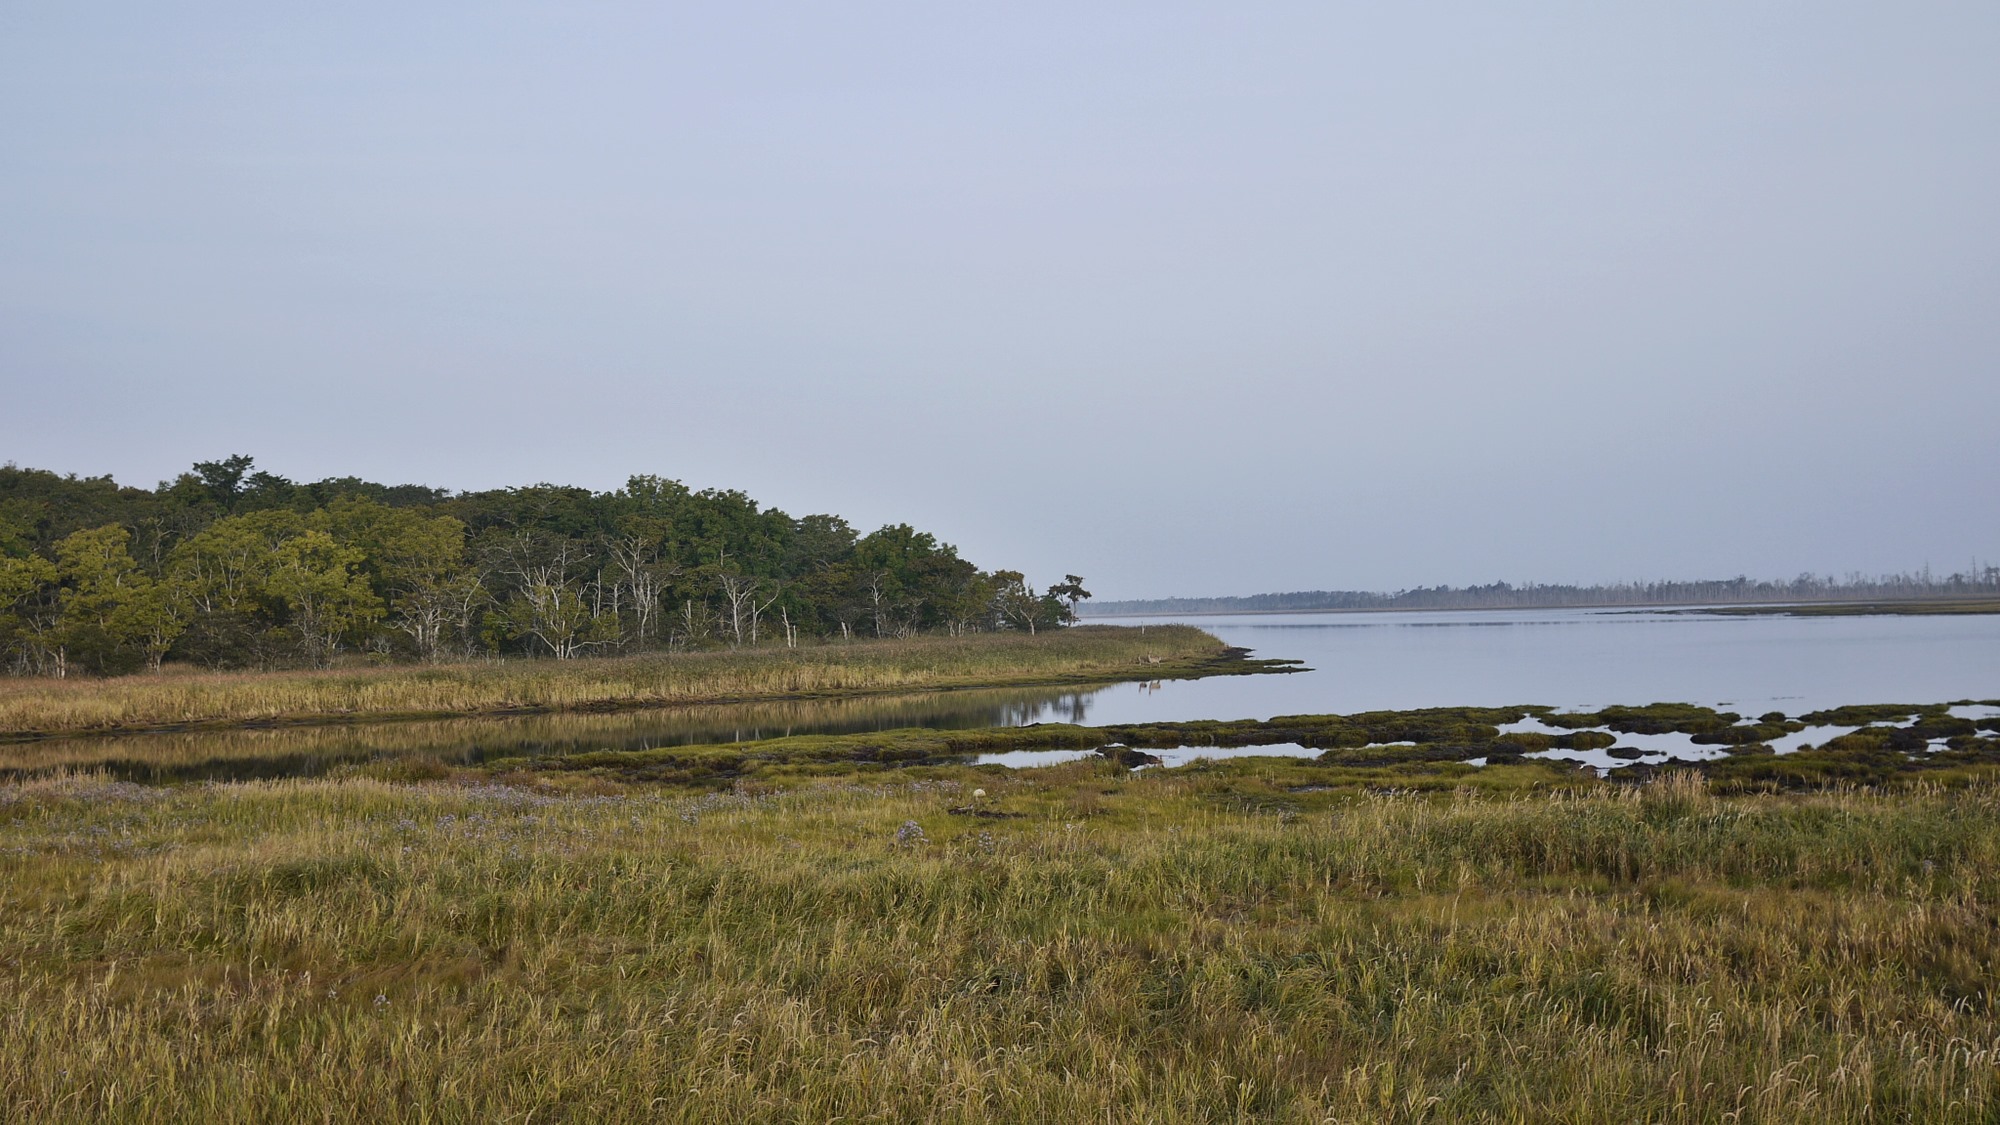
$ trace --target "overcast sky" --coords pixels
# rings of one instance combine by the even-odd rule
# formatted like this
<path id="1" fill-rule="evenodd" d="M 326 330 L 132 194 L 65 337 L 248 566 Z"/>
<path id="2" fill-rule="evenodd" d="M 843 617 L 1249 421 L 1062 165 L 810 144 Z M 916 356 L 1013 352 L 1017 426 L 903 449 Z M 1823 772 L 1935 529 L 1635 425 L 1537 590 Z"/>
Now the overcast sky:
<path id="1" fill-rule="evenodd" d="M 770 505 L 933 529 L 982 565 L 1084 574 L 1100 597 L 1892 569 L 2000 559 L 2000 4 L 1364 4 L 180 4 L 11 1 L 0 6 L 0 460 L 147 485 L 233 451 L 296 480 L 345 475 L 473 489 L 546 480 L 609 489 L 640 472 L 746 491 Z"/>

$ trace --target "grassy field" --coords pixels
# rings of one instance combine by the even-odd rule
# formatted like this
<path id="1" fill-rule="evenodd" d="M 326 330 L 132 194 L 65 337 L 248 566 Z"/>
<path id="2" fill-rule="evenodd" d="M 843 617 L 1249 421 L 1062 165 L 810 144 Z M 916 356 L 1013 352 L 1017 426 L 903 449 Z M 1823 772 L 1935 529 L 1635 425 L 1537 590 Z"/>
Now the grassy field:
<path id="1" fill-rule="evenodd" d="M 962 728 L 995 722 L 1014 709 L 1041 704 L 1057 710 L 1094 687 L 964 689 L 914 694 L 863 694 L 836 697 L 593 712 L 580 711 L 372 723 L 344 723 L 47 738 L 0 745 L 0 783 L 53 773 L 103 771 L 118 779 L 156 783 L 310 776 L 393 759 L 407 776 L 426 761 L 451 766 L 508 757 L 541 757 L 682 745 L 762 735 L 781 737 L 793 729 L 868 729 L 943 720 Z"/>
<path id="2" fill-rule="evenodd" d="M 1991 967 L 2000 962 L 2000 784 L 1718 798 L 1685 774 L 1623 787 L 1527 765 L 1476 770 L 1456 763 L 1343 771 L 1243 760 L 1129 774 L 1101 761 L 1017 773 L 952 765 L 705 793 L 566 773 L 513 786 L 359 778 L 146 788 L 87 774 L 0 786 L 0 1121 L 1182 1121 L 1975 1122 L 2000 1115 L 2000 1044 Z"/>
<path id="3" fill-rule="evenodd" d="M 1085 626 L 1032 635 L 994 634 L 571 661 L 522 661 L 324 671 L 133 676 L 110 679 L 0 679 L 0 739 L 142 729 L 212 729 L 233 726 L 588 710 L 990 686 L 1156 679 L 1263 669 L 1265 662 L 1229 660 L 1220 641 L 1186 625 L 1137 628 Z"/>

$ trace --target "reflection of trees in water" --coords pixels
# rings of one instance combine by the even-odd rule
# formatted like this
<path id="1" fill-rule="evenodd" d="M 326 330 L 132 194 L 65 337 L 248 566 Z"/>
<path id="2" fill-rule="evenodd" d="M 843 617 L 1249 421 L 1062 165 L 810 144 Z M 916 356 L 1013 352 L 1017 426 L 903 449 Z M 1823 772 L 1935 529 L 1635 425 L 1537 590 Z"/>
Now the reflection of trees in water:
<path id="1" fill-rule="evenodd" d="M 1043 688 L 931 693 L 917 695 L 698 707 L 669 712 L 648 712 L 643 717 L 652 746 L 744 740 L 802 734 L 848 734 L 911 727 L 962 729 L 1056 721 L 1081 722 L 1087 714 L 1089 701 L 1100 689 L 1086 690 Z"/>
<path id="2" fill-rule="evenodd" d="M 125 780 L 164 781 L 319 775 L 341 765 L 391 757 L 426 757 L 454 763 L 603 749 L 635 749 L 812 734 L 849 734 L 909 727 L 960 729 L 1048 722 L 1085 723 L 1093 699 L 1108 688 L 1026 688 L 924 693 L 917 695 L 710 705 L 598 715 L 564 714 L 196 733 L 170 733 L 52 740 L 0 748 L 0 779 L 99 768 Z"/>
<path id="3" fill-rule="evenodd" d="M 1049 698 L 1036 700 L 1020 700 L 1004 703 L 995 711 L 991 722 L 962 724 L 968 726 L 1014 726 L 1048 722 L 1084 723 L 1087 719 L 1090 702 L 1103 688 L 1084 692 L 1066 692 Z"/>
<path id="4" fill-rule="evenodd" d="M 1014 697 L 993 712 L 990 720 L 974 723 L 950 724 L 956 726 L 1014 726 L 1045 722 L 1060 722 L 1081 725 L 1087 724 L 1091 704 L 1102 694 L 1115 688 L 1095 688 L 1082 691 L 1064 691 L 1041 699 L 1020 699 L 1018 693 L 1009 693 Z M 1162 688 L 1162 680 L 1136 684 L 1142 695 L 1156 692 Z M 946 725 L 934 723 L 903 724 L 906 725 Z"/>

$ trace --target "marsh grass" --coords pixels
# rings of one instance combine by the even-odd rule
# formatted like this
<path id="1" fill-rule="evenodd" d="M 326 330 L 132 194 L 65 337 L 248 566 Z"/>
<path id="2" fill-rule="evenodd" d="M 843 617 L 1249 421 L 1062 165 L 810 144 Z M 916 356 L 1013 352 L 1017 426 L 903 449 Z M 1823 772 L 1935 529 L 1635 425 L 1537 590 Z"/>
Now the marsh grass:
<path id="1" fill-rule="evenodd" d="M 1185 625 L 1138 628 L 1084 626 L 1027 636 L 1011 633 L 692 653 L 565 661 L 517 661 L 323 671 L 133 676 L 105 679 L 0 679 L 0 738 L 95 732 L 590 710 L 976 687 L 1160 679 L 1258 668 L 1258 663 L 1228 660 L 1221 641 Z"/>
<path id="2" fill-rule="evenodd" d="M 362 778 L 146 789 L 87 772 L 0 788 L 0 1120 L 891 1121 L 1990 1121 L 2000 1108 L 1991 966 L 2000 962 L 2000 786 L 1721 797 L 1686 775 L 1621 787 L 1527 768 L 1430 767 L 1427 778 L 1482 777 L 1485 787 L 1308 786 L 1267 760 L 1135 773 L 1087 762 L 1013 774 L 954 766 L 707 794 L 565 776 L 537 786 L 394 784 Z M 953 815 L 976 784 L 994 818 Z"/>
<path id="3" fill-rule="evenodd" d="M 748 779 L 965 762 L 976 755 L 1026 750 L 1093 749 L 1126 767 L 1158 763 L 1151 749 L 1256 747 L 1288 744 L 1320 753 L 1271 768 L 1318 771 L 1317 782 L 1352 784 L 1363 770 L 1377 769 L 1427 787 L 1465 773 L 1436 768 L 1483 758 L 1492 764 L 1527 765 L 1561 776 L 1580 767 L 1560 759 L 1526 760 L 1527 751 L 1611 747 L 1617 736 L 1599 731 L 1501 733 L 1499 726 L 1548 709 L 1535 707 L 1483 708 L 1447 707 L 1337 715 L 1293 715 L 1264 720 L 1162 722 L 1101 726 L 1054 723 L 973 729 L 920 727 L 851 733 L 778 736 L 705 745 L 689 743 L 638 749 L 600 745 L 574 748 L 541 746 L 524 755 L 489 754 L 483 768 L 510 773 L 582 772 L 626 782 L 729 785 Z M 1779 756 L 1762 744 L 1734 741 L 1730 758 L 1623 767 L 1609 775 L 1621 784 L 1641 783 L 1663 772 L 1698 772 L 1722 789 L 1747 792 L 1859 786 L 1956 785 L 2000 776 L 2000 738 L 1978 736 L 1971 719 L 1939 719 L 1932 728 L 1869 728 L 1831 740 L 1824 746 Z M 1732 726 L 1700 707 L 1702 728 L 1716 741 L 1730 742 L 1729 732 L 1756 729 Z M 1927 739 L 1949 735 L 1948 748 L 1933 752 Z"/>
<path id="4" fill-rule="evenodd" d="M 101 770 L 125 779 L 152 783 L 312 776 L 389 761 L 394 768 L 415 769 L 426 760 L 450 767 L 506 758 L 539 760 L 579 753 L 623 750 L 636 753 L 734 739 L 783 738 L 795 729 L 849 729 L 868 732 L 933 723 L 952 729 L 975 729 L 1045 708 L 1060 714 L 1095 687 L 1013 688 L 871 695 L 624 710 L 606 713 L 572 712 L 373 723 L 316 724 L 262 728 L 103 735 L 39 739 L 0 746 L 0 782 L 65 772 Z"/>

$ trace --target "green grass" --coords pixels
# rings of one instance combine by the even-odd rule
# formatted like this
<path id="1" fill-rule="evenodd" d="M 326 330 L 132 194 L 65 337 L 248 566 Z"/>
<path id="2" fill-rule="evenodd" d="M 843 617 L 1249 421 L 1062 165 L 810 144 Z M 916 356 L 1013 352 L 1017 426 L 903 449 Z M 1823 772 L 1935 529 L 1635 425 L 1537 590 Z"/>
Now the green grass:
<path id="1" fill-rule="evenodd" d="M 1030 635 L 994 634 L 571 661 L 522 661 L 321 671 L 136 676 L 105 679 L 0 679 L 0 739 L 152 729 L 218 729 L 239 726 L 595 710 L 1010 685 L 1092 683 L 1273 670 L 1282 662 L 1239 660 L 1210 634 L 1183 625 L 1136 628 L 1085 626 Z"/>
<path id="2" fill-rule="evenodd" d="M 1253 759 L 1131 774 L 1097 762 L 1020 773 L 935 766 L 702 793 L 568 773 L 531 785 L 395 784 L 364 778 L 147 789 L 85 774 L 0 788 L 0 1121 L 1073 1121 L 1992 1121 L 2000 1111 L 2000 1043 L 1991 972 L 2000 959 L 2000 785 L 1719 797 L 1685 775 L 1624 787 L 1527 766 L 1475 770 L 1452 762 L 1345 772 Z"/>

